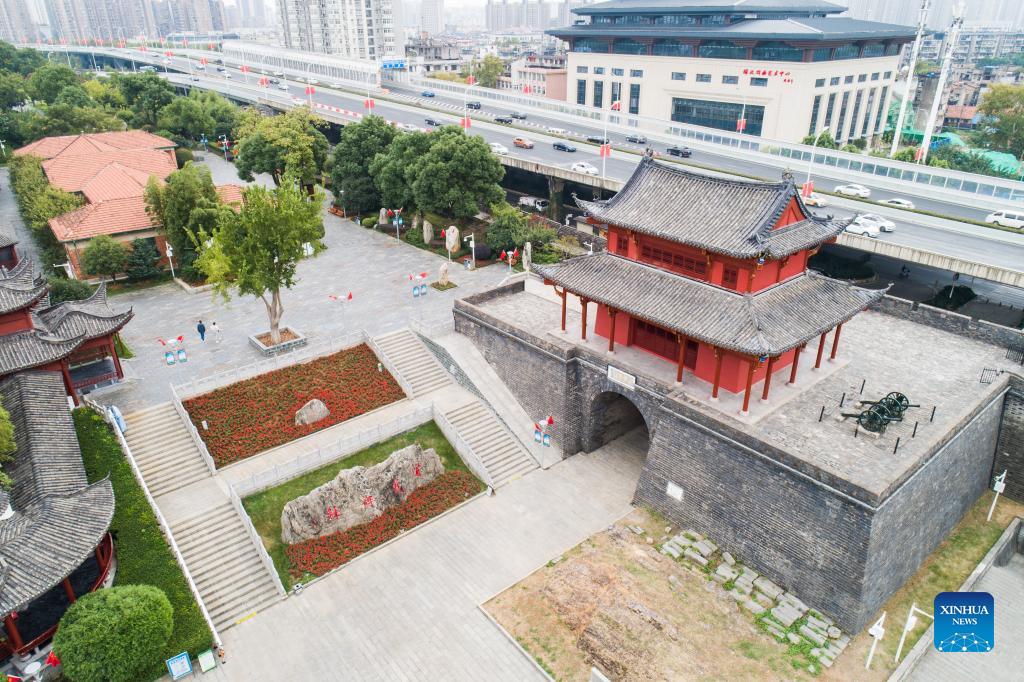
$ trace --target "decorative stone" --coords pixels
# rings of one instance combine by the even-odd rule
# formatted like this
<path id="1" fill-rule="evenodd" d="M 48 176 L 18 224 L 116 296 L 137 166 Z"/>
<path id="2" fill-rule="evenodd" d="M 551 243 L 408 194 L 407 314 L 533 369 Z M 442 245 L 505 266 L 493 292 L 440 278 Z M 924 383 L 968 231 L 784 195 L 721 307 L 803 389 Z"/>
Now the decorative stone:
<path id="1" fill-rule="evenodd" d="M 314 398 L 309 401 L 298 410 L 295 415 L 295 425 L 307 425 L 315 423 L 324 419 L 330 415 L 330 411 L 325 404 L 321 400 Z"/>
<path id="2" fill-rule="evenodd" d="M 713 554 L 714 550 L 710 543 L 706 541 L 699 541 L 692 546 L 704 557 L 707 558 Z"/>
<path id="3" fill-rule="evenodd" d="M 750 581 L 752 582 L 759 577 L 759 573 L 748 567 L 744 566 L 742 569 L 742 575 Z"/>
<path id="4" fill-rule="evenodd" d="M 532 261 L 532 243 L 528 241 L 524 246 L 522 262 L 525 271 L 530 272 Z M 669 532 L 671 527 L 667 527 L 665 533 Z"/>
<path id="5" fill-rule="evenodd" d="M 783 592 L 782 588 L 763 576 L 754 580 L 754 585 L 764 593 L 773 599 L 779 597 Z"/>
<path id="6" fill-rule="evenodd" d="M 742 607 L 755 615 L 759 615 L 765 611 L 765 609 L 763 606 L 752 600 L 747 600 L 741 604 Z"/>
<path id="7" fill-rule="evenodd" d="M 672 527 L 670 526 L 666 526 L 664 530 L 664 531 L 666 534 L 671 532 Z M 529 245 L 529 242 L 526 243 Z"/>
<path id="8" fill-rule="evenodd" d="M 433 241 L 434 232 L 433 231 L 433 225 L 428 221 L 424 219 L 422 225 L 422 235 L 424 243 L 428 245 Z"/>
<path id="9" fill-rule="evenodd" d="M 384 226 L 389 224 L 389 219 L 388 214 L 386 208 L 382 207 L 379 212 L 378 221 L 378 226 Z"/>
<path id="10" fill-rule="evenodd" d="M 340 471 L 337 477 L 305 495 L 290 501 L 284 506 L 281 518 L 283 542 L 289 544 L 342 531 L 356 525 L 368 522 L 381 515 L 386 509 L 404 502 L 413 491 L 435 479 L 444 470 L 439 457 L 433 449 L 424 450 L 416 443 L 393 453 L 384 461 L 371 467 L 358 466 Z"/>
<path id="11" fill-rule="evenodd" d="M 688 558 L 702 566 L 707 566 L 708 562 L 706 558 L 691 549 L 687 549 L 684 554 Z"/>
<path id="12" fill-rule="evenodd" d="M 680 582 L 678 576 L 674 575 L 669 575 L 668 580 L 672 589 L 679 586 Z"/>
<path id="13" fill-rule="evenodd" d="M 643 535 L 645 531 L 641 527 L 637 526 L 634 525 L 629 527 L 632 532 L 638 535 Z"/>
<path id="14" fill-rule="evenodd" d="M 731 580 L 735 580 L 739 573 L 724 563 L 718 566 L 716 571 L 716 575 L 720 576 L 727 582 Z"/>
<path id="15" fill-rule="evenodd" d="M 730 566 L 735 565 L 735 560 L 733 556 L 728 552 L 723 552 L 722 557 L 723 561 Z"/>
<path id="16" fill-rule="evenodd" d="M 687 530 L 682 533 L 695 542 L 701 541 L 705 539 L 705 536 L 692 530 Z"/>
<path id="17" fill-rule="evenodd" d="M 682 554 L 678 547 L 671 543 L 667 543 L 661 547 L 661 553 L 672 556 L 675 559 L 679 559 Z"/>
<path id="18" fill-rule="evenodd" d="M 808 607 L 799 599 L 790 592 L 786 592 L 779 598 L 780 602 L 785 602 L 791 605 L 803 615 L 808 612 Z"/>
<path id="19" fill-rule="evenodd" d="M 769 597 L 758 591 L 754 595 L 754 599 L 763 606 L 767 608 L 772 607 L 774 600 Z"/>
<path id="20" fill-rule="evenodd" d="M 830 626 L 827 630 L 828 636 L 833 639 L 838 639 L 842 634 L 841 630 L 834 626 Z"/>
<path id="21" fill-rule="evenodd" d="M 710 548 L 712 554 L 718 551 L 718 546 L 709 539 L 705 539 L 703 542 Z"/>
<path id="22" fill-rule="evenodd" d="M 801 625 L 799 629 L 800 634 L 813 643 L 823 647 L 827 639 L 819 633 L 805 625 Z"/>
<path id="23" fill-rule="evenodd" d="M 450 282 L 449 275 L 449 265 L 447 262 L 443 262 L 439 268 L 438 281 L 439 285 L 443 286 L 447 286 Z"/>
<path id="24" fill-rule="evenodd" d="M 829 628 L 829 624 L 818 618 L 815 615 L 809 614 L 807 618 L 807 625 L 820 632 L 820 633 L 825 634 Z"/>
<path id="25" fill-rule="evenodd" d="M 793 623 L 801 617 L 801 614 L 789 604 L 780 604 L 771 609 L 772 615 L 787 628 L 793 625 Z"/>
<path id="26" fill-rule="evenodd" d="M 765 621 L 765 626 L 769 631 L 770 633 L 774 635 L 776 639 L 781 640 L 786 640 L 786 633 L 776 625 L 769 621 Z"/>
<path id="27" fill-rule="evenodd" d="M 796 645 L 800 645 L 803 641 L 799 636 L 793 633 L 787 633 L 787 638 L 790 643 Z"/>
<path id="28" fill-rule="evenodd" d="M 747 597 L 747 593 L 745 593 L 738 589 L 734 588 L 733 590 L 729 590 L 728 593 L 730 596 L 738 602 L 746 601 Z"/>

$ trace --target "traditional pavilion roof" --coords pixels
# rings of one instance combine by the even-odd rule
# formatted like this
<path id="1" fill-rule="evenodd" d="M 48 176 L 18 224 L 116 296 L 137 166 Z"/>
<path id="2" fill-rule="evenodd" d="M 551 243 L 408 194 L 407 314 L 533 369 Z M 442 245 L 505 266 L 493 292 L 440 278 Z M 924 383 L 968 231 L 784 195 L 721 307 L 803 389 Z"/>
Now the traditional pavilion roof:
<path id="1" fill-rule="evenodd" d="M 0 248 L 3 248 L 15 245 L 20 242 L 12 235 L 0 232 Z"/>
<path id="2" fill-rule="evenodd" d="M 742 294 L 630 260 L 614 254 L 577 257 L 556 265 L 534 265 L 533 269 L 544 278 L 575 293 L 696 340 L 750 356 L 775 356 L 804 343 L 850 318 L 883 296 L 888 289 L 870 290 L 808 272 L 753 294 Z"/>
<path id="3" fill-rule="evenodd" d="M 29 259 L 22 259 L 13 269 L 0 268 L 0 315 L 20 310 L 34 304 L 45 296 L 47 292 L 47 286 L 46 281 L 43 277 L 34 275 Z"/>
<path id="4" fill-rule="evenodd" d="M 63 338 L 52 336 L 41 330 L 33 329 L 0 335 L 0 377 L 22 370 L 34 368 L 57 361 L 69 355 L 85 341 L 85 337 L 81 335 L 70 338 Z"/>
<path id="5" fill-rule="evenodd" d="M 820 218 L 807 211 L 791 178 L 775 183 L 748 181 L 709 176 L 644 158 L 622 189 L 610 199 L 601 201 L 575 200 L 593 219 L 671 241 L 738 258 L 781 258 L 801 250 L 813 247 L 841 233 L 850 221 Z M 782 228 L 772 228 L 794 199 L 805 219 Z"/>
<path id="6" fill-rule="evenodd" d="M 17 448 L 12 461 L 4 467 L 14 481 L 10 493 L 0 496 L 9 500 L 14 514 L 0 522 L 0 615 L 20 610 L 66 578 L 91 555 L 109 528 L 114 509 L 114 496 L 110 481 L 106 479 L 89 485 L 86 476 L 60 372 L 22 372 L 0 382 L 0 398 L 11 417 Z"/>
<path id="7" fill-rule="evenodd" d="M 129 309 L 121 312 L 116 312 L 108 305 L 105 281 L 93 293 L 88 299 L 63 302 L 37 310 L 34 314 L 36 327 L 45 330 L 54 336 L 62 338 L 81 337 L 86 340 L 115 333 L 133 317 L 133 311 Z"/>

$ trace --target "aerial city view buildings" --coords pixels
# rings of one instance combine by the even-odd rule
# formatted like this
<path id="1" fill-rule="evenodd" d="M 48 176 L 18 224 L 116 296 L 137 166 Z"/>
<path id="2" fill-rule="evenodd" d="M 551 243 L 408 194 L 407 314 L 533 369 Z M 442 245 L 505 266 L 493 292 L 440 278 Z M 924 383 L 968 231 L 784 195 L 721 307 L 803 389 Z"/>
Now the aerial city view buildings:
<path id="1" fill-rule="evenodd" d="M 1018 679 L 1024 625 L 1024 212 L 1024 6 L 1003 0 L 364 0 L 0 0 L 0 681 L 271 680 L 865 680 Z"/>

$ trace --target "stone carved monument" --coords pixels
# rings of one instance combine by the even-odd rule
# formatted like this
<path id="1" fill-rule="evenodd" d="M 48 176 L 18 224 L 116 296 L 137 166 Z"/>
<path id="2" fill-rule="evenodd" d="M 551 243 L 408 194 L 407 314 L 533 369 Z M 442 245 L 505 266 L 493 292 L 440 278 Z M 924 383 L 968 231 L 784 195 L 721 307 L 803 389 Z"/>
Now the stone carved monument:
<path id="1" fill-rule="evenodd" d="M 422 236 L 425 244 L 429 245 L 432 242 L 434 234 L 433 233 L 433 225 L 427 220 L 423 218 L 422 225 Z"/>
<path id="2" fill-rule="evenodd" d="M 413 491 L 431 481 L 444 471 L 439 457 L 433 449 L 423 449 L 416 443 L 391 454 L 385 461 L 370 467 L 358 466 L 340 471 L 336 478 L 306 494 L 287 503 L 282 512 L 282 541 L 289 544 L 346 530 L 351 527 L 368 522 L 381 515 L 386 509 L 404 502 Z"/>
<path id="3" fill-rule="evenodd" d="M 383 226 L 389 224 L 389 218 L 387 213 L 387 209 L 382 207 L 380 210 L 379 215 L 378 225 Z"/>
<path id="4" fill-rule="evenodd" d="M 446 229 L 445 236 L 445 247 L 449 254 L 459 250 L 460 242 L 459 240 L 460 236 L 459 230 L 455 225 L 451 225 Z"/>
<path id="5" fill-rule="evenodd" d="M 525 272 L 530 272 L 532 261 L 532 242 L 526 242 L 524 246 L 522 261 Z"/>
<path id="6" fill-rule="evenodd" d="M 295 425 L 307 425 L 315 423 L 324 419 L 330 415 L 330 411 L 327 407 L 321 400 L 315 398 L 310 400 L 299 409 L 295 415 Z"/>
<path id="7" fill-rule="evenodd" d="M 443 262 L 439 269 L 438 284 L 442 286 L 447 286 L 449 283 L 449 265 L 447 262 Z"/>

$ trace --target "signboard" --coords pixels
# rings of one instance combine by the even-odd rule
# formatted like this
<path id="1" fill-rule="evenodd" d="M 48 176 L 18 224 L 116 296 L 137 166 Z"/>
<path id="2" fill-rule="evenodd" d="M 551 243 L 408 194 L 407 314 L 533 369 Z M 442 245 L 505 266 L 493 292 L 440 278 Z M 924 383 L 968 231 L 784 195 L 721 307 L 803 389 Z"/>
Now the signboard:
<path id="1" fill-rule="evenodd" d="M 607 369 L 607 378 L 614 383 L 634 391 L 636 384 L 636 377 L 621 370 L 609 365 Z"/>
<path id="2" fill-rule="evenodd" d="M 400 70 L 406 68 L 406 63 L 405 59 L 389 59 L 381 61 L 381 70 Z"/>
<path id="3" fill-rule="evenodd" d="M 168 672 L 172 680 L 178 680 L 193 673 L 191 662 L 187 651 L 179 654 L 165 661 Z"/>
<path id="4" fill-rule="evenodd" d="M 666 494 L 670 497 L 678 501 L 681 501 L 683 496 L 683 490 L 680 486 L 673 482 L 669 481 L 666 486 Z"/>
<path id="5" fill-rule="evenodd" d="M 742 74 L 746 76 L 752 76 L 770 78 L 780 78 L 785 83 L 793 83 L 792 73 L 788 70 L 773 68 L 761 68 L 751 67 L 742 69 Z"/>

